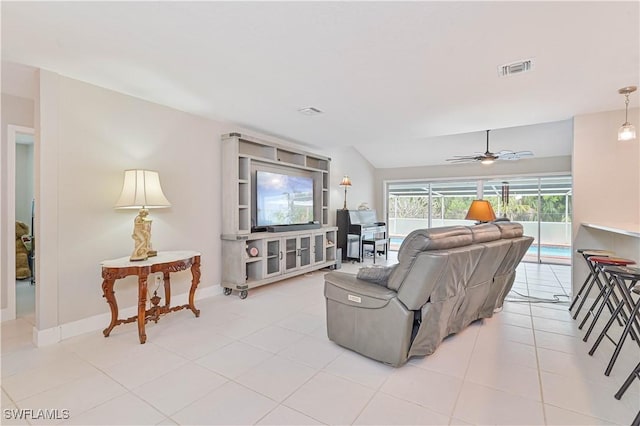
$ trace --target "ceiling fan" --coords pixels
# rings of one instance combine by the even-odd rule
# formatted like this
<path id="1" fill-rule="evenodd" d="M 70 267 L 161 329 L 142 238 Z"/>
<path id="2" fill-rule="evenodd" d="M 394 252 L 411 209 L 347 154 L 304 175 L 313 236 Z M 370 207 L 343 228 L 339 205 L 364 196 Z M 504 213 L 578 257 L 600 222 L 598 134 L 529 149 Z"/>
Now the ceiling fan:
<path id="1" fill-rule="evenodd" d="M 486 150 L 484 153 L 475 153 L 474 155 L 462 156 L 456 156 L 445 160 L 454 163 L 463 163 L 480 162 L 483 164 L 491 164 L 497 160 L 518 160 L 522 158 L 531 157 L 534 155 L 532 151 L 516 151 L 504 150 L 494 153 L 489 151 L 489 129 L 485 132 L 487 133 Z"/>

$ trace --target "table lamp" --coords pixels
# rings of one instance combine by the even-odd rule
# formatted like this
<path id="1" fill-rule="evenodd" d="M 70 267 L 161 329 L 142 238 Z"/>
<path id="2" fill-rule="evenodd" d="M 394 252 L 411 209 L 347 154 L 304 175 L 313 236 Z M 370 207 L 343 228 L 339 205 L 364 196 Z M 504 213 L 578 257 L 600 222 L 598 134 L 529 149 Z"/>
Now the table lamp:
<path id="1" fill-rule="evenodd" d="M 346 174 L 339 185 L 344 187 L 344 201 L 343 210 L 347 210 L 347 190 L 352 184 L 350 179 Z"/>
<path id="2" fill-rule="evenodd" d="M 163 193 L 160 183 L 158 172 L 149 170 L 125 170 L 124 180 L 121 194 L 114 208 L 140 208 L 139 212 L 134 221 L 134 228 L 132 236 L 134 240 L 134 250 L 130 258 L 131 261 L 141 261 L 153 256 L 157 255 L 157 251 L 153 250 L 151 242 L 151 227 L 152 221 L 149 217 L 149 209 L 154 208 L 164 208 L 172 206 Z"/>
<path id="3" fill-rule="evenodd" d="M 467 214 L 465 218 L 467 220 L 476 220 L 477 224 L 492 221 L 496 219 L 494 211 L 489 201 L 485 200 L 473 200 Z"/>

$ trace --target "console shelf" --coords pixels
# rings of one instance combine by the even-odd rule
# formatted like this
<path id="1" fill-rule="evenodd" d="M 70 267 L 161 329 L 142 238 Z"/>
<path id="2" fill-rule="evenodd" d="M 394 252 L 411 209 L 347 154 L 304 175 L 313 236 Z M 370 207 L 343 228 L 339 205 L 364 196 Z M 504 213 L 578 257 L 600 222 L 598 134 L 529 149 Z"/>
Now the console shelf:
<path id="1" fill-rule="evenodd" d="M 281 144 L 265 141 L 238 133 L 222 134 L 222 181 L 223 185 L 222 222 L 222 242 L 223 260 L 222 283 L 226 294 L 239 289 L 241 298 L 246 298 L 248 289 L 317 269 L 336 266 L 336 227 L 329 227 L 329 206 L 330 158 Z M 251 233 L 256 220 L 254 187 L 256 180 L 256 170 L 280 171 L 312 177 L 313 183 L 313 217 L 321 225 L 319 229 L 298 230 L 294 231 Z M 258 254 L 254 256 L 249 255 L 249 248 L 254 248 Z"/>

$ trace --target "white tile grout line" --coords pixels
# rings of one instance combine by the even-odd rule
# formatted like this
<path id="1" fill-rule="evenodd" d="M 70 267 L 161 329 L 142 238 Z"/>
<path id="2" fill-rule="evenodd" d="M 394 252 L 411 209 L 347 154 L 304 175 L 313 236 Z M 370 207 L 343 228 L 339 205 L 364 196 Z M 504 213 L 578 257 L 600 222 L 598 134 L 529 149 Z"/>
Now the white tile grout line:
<path id="1" fill-rule="evenodd" d="M 472 348 L 471 349 L 469 358 L 462 378 L 462 382 L 460 388 L 453 405 L 451 412 L 449 424 L 453 421 L 455 410 L 457 407 L 466 379 L 473 357 L 474 351 L 475 351 L 480 333 L 481 330 L 477 330 L 479 331 L 476 333 Z M 473 324 L 469 324 L 467 327 L 471 326 Z M 480 319 L 481 322 L 485 319 Z M 465 419 L 460 419 L 463 420 Z"/>

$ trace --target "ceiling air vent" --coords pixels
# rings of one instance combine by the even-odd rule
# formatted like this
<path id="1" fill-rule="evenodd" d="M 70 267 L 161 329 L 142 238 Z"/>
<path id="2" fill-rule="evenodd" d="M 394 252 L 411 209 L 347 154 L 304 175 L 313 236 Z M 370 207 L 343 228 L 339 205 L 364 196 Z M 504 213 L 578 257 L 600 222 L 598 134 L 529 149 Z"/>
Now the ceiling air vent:
<path id="1" fill-rule="evenodd" d="M 503 77 L 522 73 L 531 71 L 533 66 L 533 62 L 532 58 L 527 60 L 524 60 L 502 65 L 498 67 L 499 75 Z"/>
<path id="2" fill-rule="evenodd" d="M 314 107 L 306 107 L 304 108 L 298 109 L 298 112 L 305 115 L 316 115 L 321 114 L 324 112 L 319 109 Z"/>

